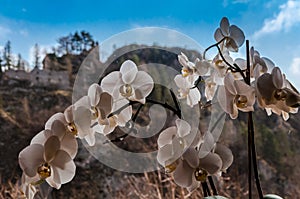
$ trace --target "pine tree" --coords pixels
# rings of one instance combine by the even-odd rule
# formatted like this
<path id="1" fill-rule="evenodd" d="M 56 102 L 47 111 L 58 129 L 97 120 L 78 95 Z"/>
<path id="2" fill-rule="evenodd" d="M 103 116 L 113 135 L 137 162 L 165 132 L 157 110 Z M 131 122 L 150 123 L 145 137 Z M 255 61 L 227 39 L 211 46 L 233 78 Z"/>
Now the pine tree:
<path id="1" fill-rule="evenodd" d="M 37 43 L 36 43 L 34 47 L 34 68 L 37 69 L 35 68 L 39 69 L 40 67 L 40 49 Z"/>
<path id="2" fill-rule="evenodd" d="M 83 48 L 84 50 L 88 50 L 87 47 L 89 47 L 89 49 L 94 46 L 95 43 L 93 39 L 92 40 L 92 35 L 90 33 L 83 30 L 82 32 L 81 30 L 81 37 L 83 41 Z"/>
<path id="3" fill-rule="evenodd" d="M 60 37 L 57 41 L 59 45 L 58 48 L 58 52 L 62 54 L 68 54 L 70 53 L 72 49 L 71 44 L 71 39 L 72 35 L 70 35 L 68 36 Z"/>
<path id="4" fill-rule="evenodd" d="M 16 68 L 18 70 L 24 70 L 24 62 L 20 53 L 19 52 L 18 56 Z"/>
<path id="5" fill-rule="evenodd" d="M 7 69 L 10 70 L 12 67 L 11 51 L 11 42 L 8 40 L 4 48 L 4 52 L 3 56 L 5 63 L 6 64 L 4 64 Z"/>

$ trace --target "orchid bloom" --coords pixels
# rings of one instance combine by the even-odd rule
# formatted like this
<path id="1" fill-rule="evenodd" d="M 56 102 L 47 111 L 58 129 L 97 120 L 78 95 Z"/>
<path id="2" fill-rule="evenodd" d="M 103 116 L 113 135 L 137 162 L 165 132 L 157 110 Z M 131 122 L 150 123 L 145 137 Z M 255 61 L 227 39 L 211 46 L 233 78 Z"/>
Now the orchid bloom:
<path id="1" fill-rule="evenodd" d="M 229 73 L 225 76 L 224 81 L 224 86 L 220 86 L 218 93 L 218 100 L 222 108 L 225 112 L 229 114 L 232 119 L 236 119 L 238 115 L 238 110 L 245 112 L 253 111 L 254 110 L 253 106 L 255 102 L 255 89 L 245 83 L 244 81 L 240 80 L 234 80 L 233 74 Z"/>
<path id="2" fill-rule="evenodd" d="M 176 75 L 174 79 L 174 80 L 176 84 L 179 88 L 179 94 L 178 98 L 181 99 L 186 99 L 189 106 L 192 107 L 197 104 L 200 100 L 201 99 L 201 95 L 197 87 L 194 86 L 194 83 L 192 83 L 185 78 L 180 75 Z"/>
<path id="3" fill-rule="evenodd" d="M 68 125 L 67 126 L 68 130 L 70 131 L 76 136 L 81 139 L 85 139 L 90 146 L 93 146 L 95 142 L 95 138 L 93 130 L 91 127 L 94 112 L 91 109 L 89 98 L 88 96 L 83 96 L 85 97 L 80 98 L 75 104 L 68 107 L 64 112 L 65 118 Z"/>
<path id="4" fill-rule="evenodd" d="M 194 191 L 200 184 L 202 182 L 206 181 L 208 175 L 216 175 L 224 169 L 227 169 L 231 165 L 233 157 L 231 151 L 227 148 L 222 146 L 219 150 L 226 149 L 226 151 L 219 154 L 215 152 L 218 151 L 208 153 L 205 157 L 199 158 L 198 151 L 194 148 L 191 147 L 186 150 L 180 159 L 178 160 L 173 173 L 173 177 L 176 184 L 182 187 L 185 187 L 190 192 Z"/>
<path id="5" fill-rule="evenodd" d="M 179 119 L 175 121 L 177 126 L 173 126 L 168 128 L 161 132 L 157 141 L 158 145 L 158 152 L 157 159 L 159 163 L 160 164 L 164 167 L 166 168 L 167 172 L 172 172 L 172 168 L 173 163 L 177 160 L 190 145 L 189 141 L 189 137 L 191 129 L 191 127 L 186 121 Z"/>
<path id="6" fill-rule="evenodd" d="M 182 76 L 187 78 L 191 83 L 193 83 L 200 77 L 198 76 L 202 76 L 208 73 L 210 67 L 210 63 L 206 60 L 197 58 L 194 63 L 190 61 L 189 60 L 185 54 L 181 52 L 180 56 L 179 54 L 178 56 L 178 60 L 179 62 L 182 66 L 182 71 L 181 69 Z"/>
<path id="7" fill-rule="evenodd" d="M 221 43 L 230 51 L 237 52 L 239 47 L 243 44 L 245 40 L 245 36 L 242 30 L 238 27 L 234 25 L 230 25 L 228 19 L 225 17 L 223 17 L 220 23 L 220 27 L 215 31 L 214 36 L 215 40 L 218 42 L 219 42 L 224 39 L 224 42 Z"/>
<path id="8" fill-rule="evenodd" d="M 226 172 L 227 168 L 232 164 L 233 160 L 233 154 L 229 148 L 216 142 L 214 148 L 203 156 L 199 152 L 204 145 L 201 145 L 199 151 L 192 147 L 190 147 L 183 153 L 182 157 L 177 160 L 173 165 L 173 175 L 175 183 L 180 186 L 187 188 L 188 191 L 191 192 L 200 186 L 200 182 L 205 182 L 208 175 L 220 175 L 220 172 Z"/>
<path id="9" fill-rule="evenodd" d="M 129 120 L 131 119 L 132 115 L 132 108 L 129 104 L 128 106 L 129 101 L 125 99 L 120 100 L 116 101 L 113 104 L 111 113 L 113 113 L 118 110 L 122 107 L 127 106 L 127 107 L 122 110 L 118 113 L 116 113 L 112 115 L 110 115 L 110 112 L 105 112 L 107 113 L 102 114 L 101 118 L 98 119 L 98 124 L 93 127 L 93 130 L 104 135 L 107 135 L 112 132 L 117 126 L 124 127 Z"/>
<path id="10" fill-rule="evenodd" d="M 269 116 L 273 112 L 278 115 L 282 115 L 285 121 L 289 118 L 289 113 L 297 113 L 300 102 L 300 96 L 298 91 L 286 80 L 284 75 L 283 75 L 278 67 L 274 67 L 271 73 L 272 74 L 266 73 L 262 75 L 257 79 L 256 86 L 257 96 L 259 104 L 262 108 L 265 108 Z"/>
<path id="11" fill-rule="evenodd" d="M 73 133 L 69 130 L 68 125 L 68 124 L 63 113 L 57 113 L 55 114 L 49 118 L 45 125 L 45 130 L 42 131 L 32 138 L 30 145 L 31 144 L 39 144 L 43 145 L 50 136 L 54 135 L 58 137 L 61 143 L 61 149 L 65 151 L 74 159 L 77 153 L 78 148 L 78 144 L 76 139 Z"/>
<path id="12" fill-rule="evenodd" d="M 102 79 L 101 86 L 103 90 L 111 94 L 115 100 L 122 99 L 127 99 L 133 101 L 137 101 L 143 104 L 145 103 L 145 99 L 151 92 L 153 88 L 154 84 L 152 77 L 144 71 L 139 71 L 135 63 L 131 60 L 127 60 L 120 66 L 120 71 L 116 71 L 112 72 Z"/>
<path id="13" fill-rule="evenodd" d="M 222 56 L 223 56 L 226 61 L 230 64 L 232 65 L 234 63 L 233 59 L 230 55 L 229 51 L 227 49 L 223 49 L 222 51 L 222 55 L 219 53 L 214 57 L 212 62 L 215 69 L 218 71 L 219 77 L 223 77 L 222 78 L 226 75 L 228 70 L 228 66 L 223 59 Z"/>
<path id="14" fill-rule="evenodd" d="M 66 183 L 72 180 L 75 175 L 76 166 L 71 157 L 67 152 L 61 149 L 61 142 L 57 136 L 51 136 L 45 141 L 44 145 L 40 144 L 32 144 L 23 149 L 19 154 L 19 164 L 24 173 L 28 178 L 25 183 L 31 184 L 35 184 L 41 182 L 45 180 L 50 186 L 59 189 L 61 185 Z"/>
<path id="15" fill-rule="evenodd" d="M 249 58 L 250 64 L 250 74 L 251 78 L 255 78 L 256 79 L 261 75 L 267 72 L 269 68 L 270 69 L 275 67 L 274 63 L 272 61 L 265 57 L 260 57 L 260 55 L 258 51 L 254 50 L 254 47 L 251 47 L 250 50 Z M 245 69 L 247 68 L 247 64 L 246 60 L 239 58 L 238 58 L 234 61 L 241 69 Z"/>

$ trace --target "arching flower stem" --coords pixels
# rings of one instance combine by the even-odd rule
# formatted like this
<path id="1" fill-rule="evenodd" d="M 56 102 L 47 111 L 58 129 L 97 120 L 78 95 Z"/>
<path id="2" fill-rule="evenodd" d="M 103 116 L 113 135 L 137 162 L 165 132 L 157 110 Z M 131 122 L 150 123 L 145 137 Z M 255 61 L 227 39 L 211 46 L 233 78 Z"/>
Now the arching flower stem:
<path id="1" fill-rule="evenodd" d="M 222 39 L 218 42 L 214 44 L 213 44 L 205 49 L 203 53 L 203 59 L 205 59 L 206 53 L 207 51 L 214 47 L 216 47 L 223 42 L 226 38 L 225 36 L 223 39 Z"/>
<path id="2" fill-rule="evenodd" d="M 205 49 L 204 53 L 203 54 L 203 59 L 205 59 L 206 53 L 208 50 L 214 47 L 217 47 L 219 53 L 222 59 L 229 68 L 229 70 L 230 70 L 235 73 L 237 72 L 241 74 L 242 78 L 246 81 L 246 77 L 244 73 L 246 71 L 242 70 L 235 62 L 233 65 L 228 62 L 223 55 L 223 54 L 219 46 L 219 44 L 223 42 L 227 37 L 224 37 L 223 39 L 216 43 L 212 45 Z"/>

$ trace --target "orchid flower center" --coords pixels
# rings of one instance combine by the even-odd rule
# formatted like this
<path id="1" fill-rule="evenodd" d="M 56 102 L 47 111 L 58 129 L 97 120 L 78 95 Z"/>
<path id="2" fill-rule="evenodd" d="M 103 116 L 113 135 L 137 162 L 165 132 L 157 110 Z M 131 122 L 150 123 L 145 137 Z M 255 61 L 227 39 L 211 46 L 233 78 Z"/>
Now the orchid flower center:
<path id="1" fill-rule="evenodd" d="M 225 67 L 222 60 L 218 60 L 214 62 L 216 63 L 215 64 L 218 69 L 220 69 L 220 70 L 225 68 Z"/>
<path id="2" fill-rule="evenodd" d="M 275 90 L 274 94 L 274 98 L 277 100 L 285 100 L 287 96 L 287 95 L 286 91 L 285 91 L 281 89 L 276 89 L 278 90 Z"/>
<path id="3" fill-rule="evenodd" d="M 68 124 L 67 127 L 70 133 L 72 133 L 75 137 L 78 133 L 78 132 L 75 124 L 73 123 L 75 122 L 72 122 Z"/>
<path id="4" fill-rule="evenodd" d="M 192 74 L 193 74 L 194 71 L 192 69 L 185 67 L 183 67 L 181 71 L 183 77 L 186 77 Z"/>
<path id="5" fill-rule="evenodd" d="M 92 117 L 92 120 L 94 120 L 98 118 L 99 117 L 99 113 L 96 107 L 91 107 L 91 109 L 92 115 L 91 113 Z"/>
<path id="6" fill-rule="evenodd" d="M 165 167 L 165 172 L 167 173 L 171 173 L 176 169 L 177 165 L 177 164 L 178 163 L 174 162 L 166 166 Z"/>
<path id="7" fill-rule="evenodd" d="M 133 93 L 133 89 L 131 85 L 127 84 L 123 85 L 120 87 L 120 92 L 123 97 L 130 97 Z"/>
<path id="8" fill-rule="evenodd" d="M 194 175 L 197 181 L 205 182 L 208 175 L 208 172 L 205 170 L 199 167 L 195 170 Z"/>
<path id="9" fill-rule="evenodd" d="M 246 96 L 242 95 L 236 95 L 235 99 L 234 100 L 234 101 L 238 108 L 245 108 L 247 107 L 247 103 L 248 101 Z"/>
<path id="10" fill-rule="evenodd" d="M 39 175 L 41 179 L 45 179 L 51 176 L 51 169 L 49 164 L 47 163 L 43 163 L 45 164 L 42 164 L 38 167 L 37 172 Z"/>

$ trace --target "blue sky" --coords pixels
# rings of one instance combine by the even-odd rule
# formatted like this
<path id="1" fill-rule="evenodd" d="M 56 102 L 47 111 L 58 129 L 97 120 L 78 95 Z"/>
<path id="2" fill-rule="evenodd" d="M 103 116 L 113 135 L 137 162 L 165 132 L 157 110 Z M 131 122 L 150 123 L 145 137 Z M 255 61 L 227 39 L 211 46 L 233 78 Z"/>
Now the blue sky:
<path id="1" fill-rule="evenodd" d="M 300 0 L 272 0 L 268 1 L 258 0 L 232 0 L 198 1 L 200 0 L 184 1 L 175 0 L 169 1 L 161 1 L 157 0 L 147 1 L 128 0 L 106 1 L 77 0 L 71 1 L 45 0 L 47 1 L 35 0 L 28 1 L 22 0 L 0 0 L 0 49 L 9 39 L 12 43 L 12 50 L 15 54 L 19 53 L 31 63 L 30 52 L 35 43 L 46 49 L 56 44 L 57 38 L 79 30 L 89 31 L 97 41 L 101 42 L 115 34 L 134 28 L 151 26 L 168 28 L 176 30 L 196 40 L 201 46 L 206 47 L 214 42 L 213 34 L 223 16 L 227 16 L 232 24 L 238 25 L 244 31 L 247 38 L 263 56 L 269 57 L 279 66 L 296 85 L 300 89 L 300 42 L 299 38 L 300 28 Z M 238 54 L 243 56 L 244 48 Z"/>

